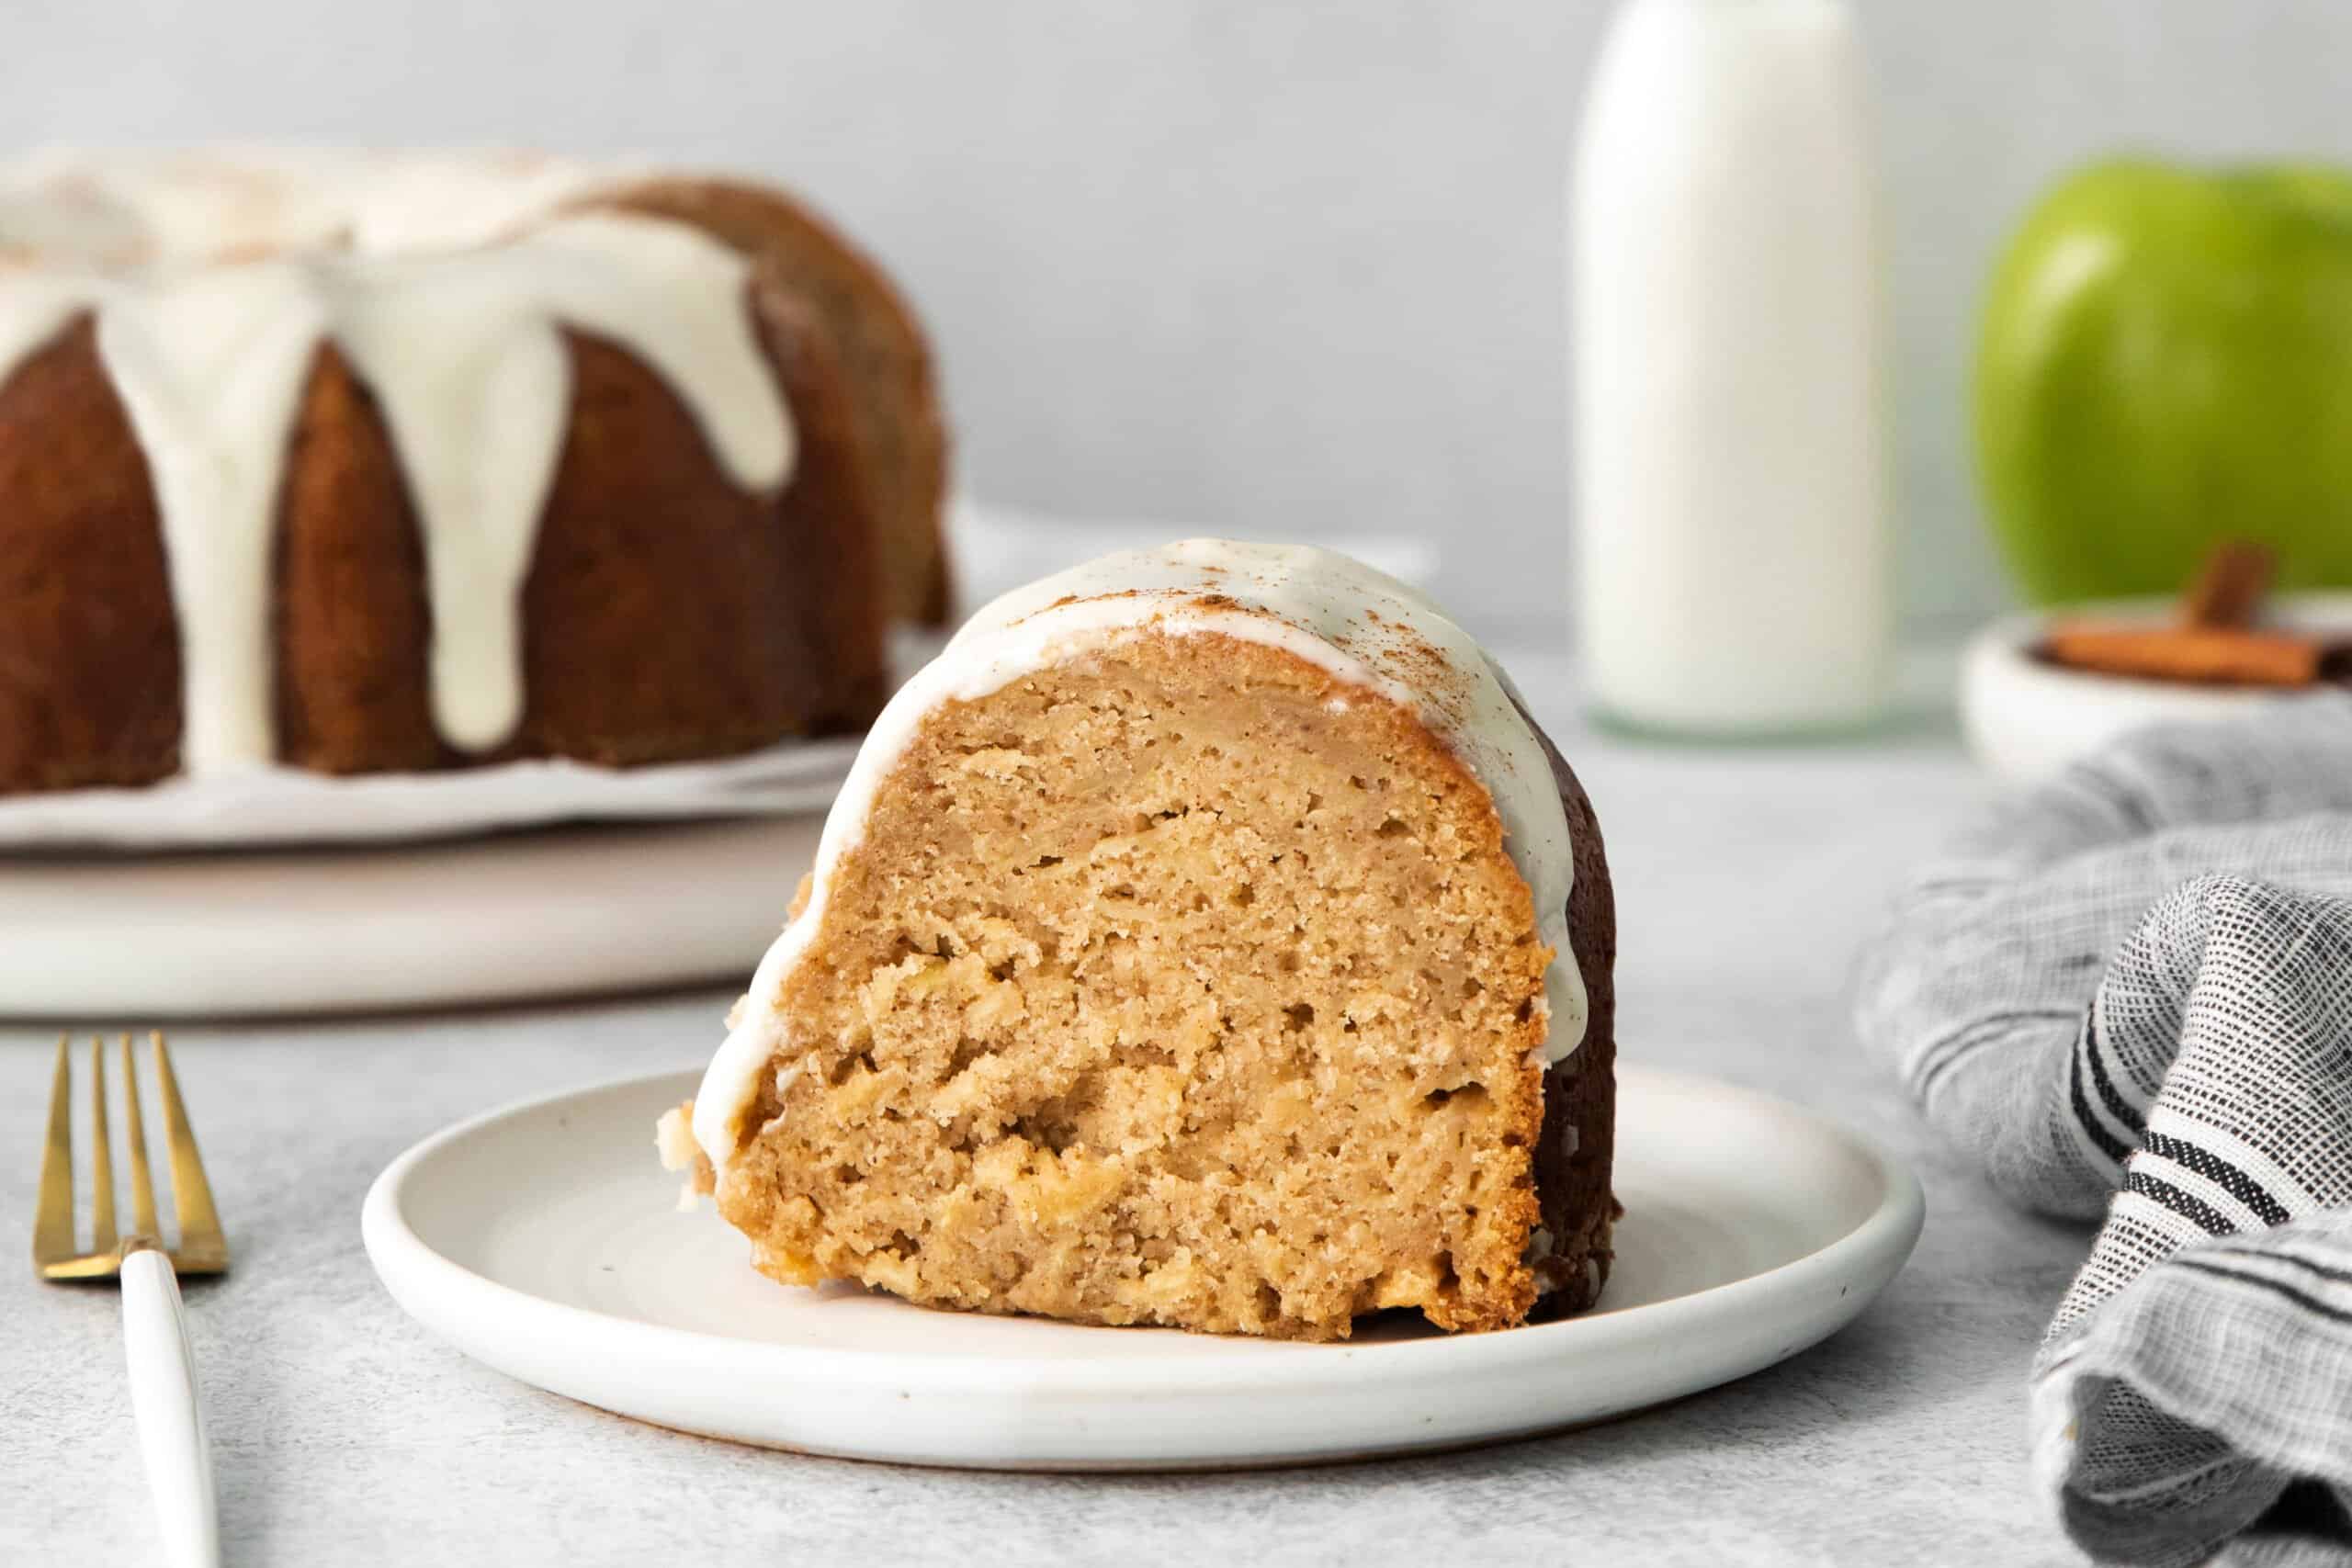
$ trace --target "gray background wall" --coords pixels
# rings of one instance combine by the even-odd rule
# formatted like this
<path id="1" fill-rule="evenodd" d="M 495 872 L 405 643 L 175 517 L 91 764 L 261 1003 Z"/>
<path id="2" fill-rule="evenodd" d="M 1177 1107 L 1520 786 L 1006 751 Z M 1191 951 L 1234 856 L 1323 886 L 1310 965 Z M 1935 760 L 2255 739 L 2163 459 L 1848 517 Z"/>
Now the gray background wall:
<path id="1" fill-rule="evenodd" d="M 0 52 L 0 145 L 268 138 L 386 143 L 507 143 L 650 154 L 781 175 L 814 194 L 900 272 L 941 338 L 970 488 L 1003 502 L 1282 535 L 1370 529 L 1440 536 L 1448 592 L 1488 627 L 1555 626 L 1565 601 L 1568 514 L 1560 232 L 1566 149 L 1607 6 L 1593 0 L 830 0 L 815 4 L 520 0 L 335 6 L 304 0 L 18 6 Z M 1894 342 L 1905 607 L 1916 630 L 1951 631 L 2003 600 L 1969 484 L 1961 396 L 1976 290 L 2004 226 L 2056 171 L 2117 144 L 2235 155 L 2284 150 L 2352 156 L 2352 8 L 2328 0 L 1862 0 L 1862 21 L 1879 102 Z"/>

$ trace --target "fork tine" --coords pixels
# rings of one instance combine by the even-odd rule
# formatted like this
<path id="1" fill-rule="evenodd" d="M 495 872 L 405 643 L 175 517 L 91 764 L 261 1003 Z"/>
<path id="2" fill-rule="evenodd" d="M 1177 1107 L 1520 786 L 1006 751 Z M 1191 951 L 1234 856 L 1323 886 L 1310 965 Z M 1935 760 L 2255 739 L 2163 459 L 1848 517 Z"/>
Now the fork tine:
<path id="1" fill-rule="evenodd" d="M 115 1197 L 112 1179 L 106 1067 L 102 1040 L 94 1036 L 91 1043 L 91 1059 L 93 1064 L 92 1118 L 93 1145 L 93 1253 L 112 1253 L 118 1246 Z M 135 1149 L 138 1144 L 136 1097 L 131 1102 L 130 1130 Z"/>
<path id="2" fill-rule="evenodd" d="M 224 1271 L 229 1262 L 226 1241 L 162 1032 L 151 1032 L 151 1043 L 163 1103 L 180 1244 L 179 1263 L 184 1272 Z"/>
<path id="3" fill-rule="evenodd" d="M 126 1134 L 130 1152 L 134 1234 L 162 1246 L 135 1067 L 129 1033 L 119 1037 L 119 1053 L 123 1072 L 126 1104 Z"/>
<path id="4" fill-rule="evenodd" d="M 61 1034 L 53 1077 L 49 1120 L 40 1180 L 32 1247 L 36 1267 L 60 1262 L 74 1256 L 75 1236 L 70 1125 L 71 1100 L 70 1041 Z"/>

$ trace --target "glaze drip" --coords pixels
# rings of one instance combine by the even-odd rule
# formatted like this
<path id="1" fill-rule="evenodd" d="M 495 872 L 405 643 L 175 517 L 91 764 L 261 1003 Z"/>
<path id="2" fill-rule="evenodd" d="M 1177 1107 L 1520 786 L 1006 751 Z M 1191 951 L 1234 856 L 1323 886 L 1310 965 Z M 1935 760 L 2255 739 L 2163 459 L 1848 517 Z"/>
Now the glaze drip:
<path id="1" fill-rule="evenodd" d="M 780 488 L 793 468 L 794 432 L 749 307 L 750 263 L 689 225 L 589 208 L 545 217 L 526 207 L 578 186 L 544 175 L 502 208 L 481 203 L 458 231 L 478 241 L 514 222 L 503 239 L 451 249 L 355 250 L 356 220 L 335 228 L 323 197 L 289 179 L 253 186 L 274 194 L 274 240 L 340 246 L 250 254 L 252 219 L 217 190 L 145 213 L 146 231 L 112 186 L 104 201 L 69 182 L 44 200 L 0 186 L 0 380 L 85 313 L 95 317 L 98 352 L 148 463 L 158 503 L 183 647 L 183 770 L 193 775 L 266 763 L 275 758 L 268 604 L 274 523 L 294 422 L 315 354 L 332 342 L 379 401 L 403 469 L 422 535 L 433 627 L 430 690 L 436 727 L 454 746 L 478 752 L 501 744 L 522 718 L 520 596 L 570 417 L 571 370 L 561 334 L 566 327 L 613 340 L 662 376 L 697 420 L 724 471 L 747 491 Z M 385 232 L 416 233 L 398 202 L 350 209 Z"/>

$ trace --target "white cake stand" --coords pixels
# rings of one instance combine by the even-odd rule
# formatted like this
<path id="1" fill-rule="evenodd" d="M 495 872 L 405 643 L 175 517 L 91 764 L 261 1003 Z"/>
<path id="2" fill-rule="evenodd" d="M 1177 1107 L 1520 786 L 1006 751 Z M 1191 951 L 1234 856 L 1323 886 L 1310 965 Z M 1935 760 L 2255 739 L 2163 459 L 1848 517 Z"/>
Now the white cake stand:
<path id="1" fill-rule="evenodd" d="M 782 924 L 798 880 L 813 861 L 821 814 L 668 825 L 575 827 L 379 848 L 12 858 L 0 880 L 0 1016 L 69 1020 L 96 1025 L 189 1017 L 355 1011 L 593 993 L 745 977 Z"/>

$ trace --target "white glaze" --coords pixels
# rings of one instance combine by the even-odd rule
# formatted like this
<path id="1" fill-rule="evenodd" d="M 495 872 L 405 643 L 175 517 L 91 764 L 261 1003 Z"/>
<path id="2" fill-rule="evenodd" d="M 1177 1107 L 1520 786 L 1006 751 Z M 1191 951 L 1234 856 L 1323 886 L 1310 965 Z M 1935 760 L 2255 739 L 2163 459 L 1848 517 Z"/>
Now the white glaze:
<path id="1" fill-rule="evenodd" d="M 275 739 L 267 605 L 273 530 L 282 465 L 305 376 L 326 317 L 324 301 L 301 266 L 271 261 L 195 272 L 171 288 L 100 292 L 96 299 L 97 349 L 149 465 L 182 646 L 182 770 L 196 776 L 272 758 Z"/>
<path id="2" fill-rule="evenodd" d="M 748 308 L 749 261 L 692 226 L 610 211 L 547 212 L 589 187 L 568 165 L 457 179 L 458 162 L 322 156 L 266 165 L 118 163 L 21 165 L 0 174 L 0 255 L 39 252 L 33 264 L 0 265 L 0 380 L 85 310 L 96 314 L 98 350 L 153 474 L 183 645 L 183 770 L 194 775 L 267 762 L 275 756 L 268 604 L 272 532 L 293 421 L 316 348 L 332 340 L 381 406 L 418 515 L 433 616 L 430 696 L 439 732 L 460 749 L 488 750 L 508 737 L 523 714 L 519 599 L 570 414 L 570 363 L 560 333 L 567 325 L 616 342 L 666 379 L 695 417 L 729 477 L 751 491 L 781 486 L 793 465 L 793 430 Z"/>
<path id="3" fill-rule="evenodd" d="M 724 1168 L 742 1141 L 741 1120 L 772 1061 L 790 1049 L 775 1004 L 786 975 L 820 932 L 836 868 L 862 836 L 878 789 L 932 711 L 949 702 L 978 700 L 1024 676 L 1146 632 L 1179 636 L 1216 633 L 1283 649 L 1413 710 L 1489 791 L 1501 821 L 1508 853 L 1532 893 L 1541 939 L 1555 951 L 1545 979 L 1548 1061 L 1564 1059 L 1583 1039 L 1587 1004 L 1566 920 L 1574 867 L 1566 818 L 1543 745 L 1491 659 L 1423 594 L 1351 558 L 1324 549 L 1197 539 L 1105 557 L 1007 593 L 973 615 L 941 655 L 902 687 L 875 723 L 825 823 L 807 905 L 764 956 L 695 1099 L 694 1135 L 715 1167 Z M 1223 595 L 1231 605 L 1201 604 L 1205 595 Z M 779 1074 L 797 1074 L 797 1062 L 781 1062 Z"/>
<path id="4" fill-rule="evenodd" d="M 621 343 L 667 380 L 695 414 L 725 470 L 747 490 L 780 485 L 793 460 L 789 419 L 760 349 L 746 300 L 750 265 L 741 256 L 684 225 L 593 211 L 551 220 L 515 241 L 453 255 L 379 258 L 333 269 L 333 335 L 381 402 L 419 515 L 434 613 L 433 691 L 436 726 L 454 745 L 485 750 L 503 739 L 522 715 L 519 597 L 570 415 L 570 364 L 558 328 L 565 324 Z"/>
<path id="5" fill-rule="evenodd" d="M 294 147 L 232 146 L 181 151 L 50 148 L 0 162 L 0 252 L 17 250 L 54 265 L 75 262 L 104 269 L 252 258 L 260 254 L 329 249 L 376 254 L 470 248 L 507 236 L 560 208 L 647 176 L 651 171 L 628 165 L 582 164 L 525 152 L 424 152 Z"/>

